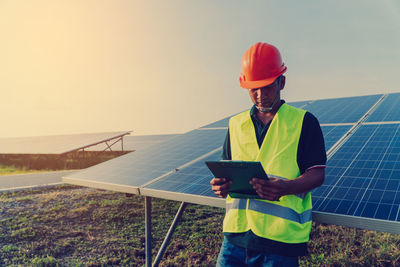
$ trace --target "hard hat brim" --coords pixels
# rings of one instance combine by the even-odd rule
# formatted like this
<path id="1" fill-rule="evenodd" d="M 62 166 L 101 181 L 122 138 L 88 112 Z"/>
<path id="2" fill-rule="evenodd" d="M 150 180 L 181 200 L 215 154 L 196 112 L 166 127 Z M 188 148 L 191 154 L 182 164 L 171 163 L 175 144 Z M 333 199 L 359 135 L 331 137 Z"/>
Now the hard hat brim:
<path id="1" fill-rule="evenodd" d="M 251 81 L 244 81 L 240 80 L 240 86 L 243 88 L 248 89 L 252 89 L 259 88 L 267 86 L 271 84 L 281 75 L 286 72 L 287 68 L 288 67 L 284 67 L 284 69 L 280 72 L 272 77 L 263 80 Z"/>

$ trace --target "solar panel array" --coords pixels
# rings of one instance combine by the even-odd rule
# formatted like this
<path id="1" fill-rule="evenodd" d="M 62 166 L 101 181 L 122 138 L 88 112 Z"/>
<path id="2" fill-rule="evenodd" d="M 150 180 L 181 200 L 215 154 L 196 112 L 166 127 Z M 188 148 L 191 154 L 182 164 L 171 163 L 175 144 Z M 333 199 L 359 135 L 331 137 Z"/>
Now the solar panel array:
<path id="1" fill-rule="evenodd" d="M 319 119 L 324 137 L 328 158 L 325 184 L 313 191 L 314 218 L 319 221 L 377 230 L 400 233 L 400 93 L 384 95 L 374 95 L 355 97 L 296 102 L 290 104 L 310 111 Z M 128 192 L 135 192 L 142 195 L 158 197 L 201 204 L 223 207 L 225 201 L 214 196 L 209 185 L 212 175 L 203 162 L 207 160 L 219 160 L 221 153 L 221 148 L 226 134 L 229 118 L 225 118 L 201 128 L 165 141 L 144 151 L 133 152 L 122 157 L 90 168 L 65 178 L 66 182 L 82 185 Z"/>

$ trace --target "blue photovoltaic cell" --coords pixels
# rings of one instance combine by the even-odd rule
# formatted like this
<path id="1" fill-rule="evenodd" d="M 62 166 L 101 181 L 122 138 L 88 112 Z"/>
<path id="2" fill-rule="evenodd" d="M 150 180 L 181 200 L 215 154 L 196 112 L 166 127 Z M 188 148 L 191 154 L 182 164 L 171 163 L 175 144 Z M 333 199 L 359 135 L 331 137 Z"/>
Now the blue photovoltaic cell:
<path id="1" fill-rule="evenodd" d="M 325 148 L 327 152 L 328 150 L 353 126 L 347 125 L 343 126 L 321 126 L 321 129 L 323 133 L 325 144 Z"/>
<path id="2" fill-rule="evenodd" d="M 135 186 L 140 186 L 162 175 L 222 146 L 226 135 L 226 129 L 216 130 L 195 130 L 172 138 L 152 146 L 145 150 L 133 152 L 120 157 L 73 174 L 68 177 L 76 179 L 92 180 L 98 182 Z"/>
<path id="3" fill-rule="evenodd" d="M 211 191 L 210 181 L 213 177 L 213 175 L 205 164 L 205 161 L 212 160 L 219 160 L 221 157 L 221 150 L 220 150 L 205 158 L 192 164 L 149 185 L 146 188 L 156 189 L 166 191 L 181 193 L 191 194 L 196 195 L 216 197 L 212 190 Z"/>
<path id="4" fill-rule="evenodd" d="M 400 93 L 396 93 L 394 94 L 390 94 L 384 98 L 382 102 L 371 115 L 367 118 L 367 122 L 372 122 L 393 121 L 400 121 Z"/>
<path id="5" fill-rule="evenodd" d="M 310 112 L 317 117 L 320 123 L 353 123 L 358 121 L 379 99 L 383 95 L 370 95 L 368 96 L 364 96 L 332 99 L 318 100 L 306 106 L 305 109 Z"/>
<path id="6" fill-rule="evenodd" d="M 325 184 L 313 191 L 313 198 L 314 210 L 324 212 L 363 217 L 395 221 L 400 221 L 400 124 L 386 124 L 382 125 L 362 125 L 349 139 L 333 156 L 327 164 Z"/>

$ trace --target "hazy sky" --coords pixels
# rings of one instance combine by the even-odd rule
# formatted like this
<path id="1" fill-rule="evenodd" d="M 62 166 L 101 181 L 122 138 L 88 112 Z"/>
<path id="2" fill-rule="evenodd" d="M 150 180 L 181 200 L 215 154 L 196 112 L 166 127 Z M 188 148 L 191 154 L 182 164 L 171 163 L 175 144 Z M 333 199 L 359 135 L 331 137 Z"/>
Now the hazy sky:
<path id="1" fill-rule="evenodd" d="M 393 92 L 399 92 L 400 54 L 400 2 L 396 0 L 320 1 L 205 1 L 167 1 L 35 0 L 30 1 L 0 0 L 0 86 L 1 94 L 0 117 L 0 137 L 44 135 L 132 130 L 137 134 L 183 133 L 241 111 L 251 106 L 247 91 L 239 87 L 241 58 L 246 49 L 258 41 L 268 42 L 278 47 L 288 68 L 286 87 L 283 92 L 283 98 L 290 101 L 338 97 Z"/>

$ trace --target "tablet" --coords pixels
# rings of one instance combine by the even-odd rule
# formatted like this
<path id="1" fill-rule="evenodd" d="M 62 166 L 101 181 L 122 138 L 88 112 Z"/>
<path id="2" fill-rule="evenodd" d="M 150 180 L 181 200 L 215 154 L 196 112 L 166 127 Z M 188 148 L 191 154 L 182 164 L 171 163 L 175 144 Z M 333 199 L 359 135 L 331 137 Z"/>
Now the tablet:
<path id="1" fill-rule="evenodd" d="M 260 162 L 256 161 L 240 161 L 223 160 L 219 161 L 206 161 L 205 163 L 208 167 L 215 177 L 226 178 L 233 181 L 229 189 L 228 193 L 231 197 L 238 198 L 260 198 L 249 182 L 253 177 L 268 179 L 268 177 L 263 168 Z"/>

